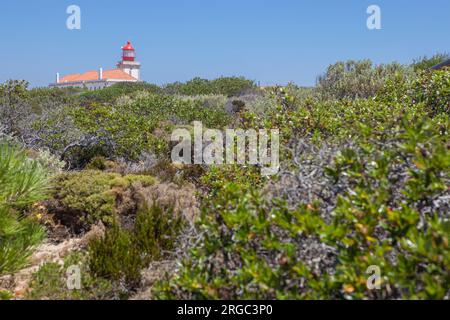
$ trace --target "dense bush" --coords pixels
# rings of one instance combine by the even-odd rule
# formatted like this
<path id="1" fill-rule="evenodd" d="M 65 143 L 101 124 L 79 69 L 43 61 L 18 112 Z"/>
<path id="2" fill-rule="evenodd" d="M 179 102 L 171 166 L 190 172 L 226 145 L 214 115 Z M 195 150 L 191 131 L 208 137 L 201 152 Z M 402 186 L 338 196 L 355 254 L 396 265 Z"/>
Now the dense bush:
<path id="1" fill-rule="evenodd" d="M 135 289 L 153 293 L 150 297 L 196 299 L 298 299 L 416 299 L 440 299 L 449 297 L 449 213 L 450 157 L 449 70 L 425 71 L 443 55 L 407 66 L 395 64 L 375 66 L 369 61 L 341 62 L 331 66 L 315 88 L 301 88 L 294 85 L 260 89 L 244 78 L 222 78 L 210 81 L 197 78 L 184 84 L 177 83 L 161 88 L 147 84 L 120 85 L 96 92 L 39 89 L 28 90 L 25 82 L 8 82 L 0 88 L 0 134 L 12 135 L 37 151 L 27 151 L 27 165 L 51 167 L 53 173 L 60 173 L 63 167 L 82 171 L 59 174 L 49 182 L 51 199 L 42 203 L 38 210 L 79 235 L 101 221 L 107 226 L 104 236 L 93 239 L 86 254 L 79 262 L 88 275 L 82 291 L 72 293 L 58 287 L 63 283 L 64 269 L 56 264 L 46 264 L 34 276 L 31 296 L 72 299 L 127 298 Z M 258 166 L 207 166 L 174 164 L 169 160 L 170 132 L 178 126 L 189 129 L 195 119 L 208 128 L 280 129 L 281 172 L 270 179 L 262 177 Z M 41 200 L 40 196 L 25 202 L 11 203 L 1 199 L 2 187 L 0 183 L 0 237 L 12 222 L 23 230 L 30 220 L 22 219 L 29 204 Z M 371 282 L 381 288 L 368 289 L 369 270 L 381 270 L 381 278 Z M 15 171 L 9 166 L 5 177 L 23 176 L 23 170 Z M 159 279 L 156 290 L 150 287 Z"/>
<path id="2" fill-rule="evenodd" d="M 151 261 L 160 259 L 169 251 L 173 250 L 175 247 L 177 236 L 183 224 L 183 216 L 179 213 L 174 213 L 174 209 L 170 208 L 165 210 L 161 208 L 160 204 L 155 203 L 150 207 L 144 205 L 137 213 L 134 229 L 134 233 L 135 245 L 140 249 L 141 255 L 145 254 L 143 259 L 147 264 Z"/>
<path id="3" fill-rule="evenodd" d="M 365 60 L 361 61 L 353 61 L 339 62 L 328 67 L 327 73 L 318 78 L 317 89 L 320 95 L 325 98 L 339 99 L 367 98 L 373 96 L 383 87 L 386 81 L 394 77 L 398 74 L 413 74 L 411 69 L 398 64 L 379 65 L 375 67 L 370 60 Z"/>
<path id="4" fill-rule="evenodd" d="M 284 171 L 260 192 L 246 173 L 235 170 L 231 174 L 222 169 L 208 171 L 202 181 L 212 195 L 204 198 L 198 232 L 201 236 L 176 273 L 160 283 L 155 292 L 158 298 L 211 299 L 337 299 L 362 299 L 421 298 L 440 299 L 448 297 L 450 254 L 448 246 L 450 165 L 449 138 L 450 122 L 448 113 L 445 109 L 448 71 L 419 75 L 417 80 L 401 77 L 385 78 L 370 99 L 317 100 L 312 97 L 300 98 L 292 94 L 292 88 L 274 91 L 276 105 L 264 115 L 245 112 L 241 123 L 250 128 L 280 128 L 284 148 L 281 152 Z M 371 284 L 380 285 L 380 289 L 370 290 L 367 285 L 371 265 L 380 268 L 381 278 Z M 429 87 L 429 94 L 422 92 Z"/>
<path id="5" fill-rule="evenodd" d="M 248 80 L 242 77 L 223 77 L 213 80 L 208 80 L 199 78 L 195 78 L 185 83 L 179 83 L 179 82 L 168 84 L 164 87 L 164 93 L 173 95 L 175 94 L 184 95 L 224 95 L 229 97 L 237 95 L 249 89 L 254 89 L 256 86 L 254 81 Z"/>
<path id="6" fill-rule="evenodd" d="M 176 96 L 176 98 L 182 100 L 191 102 L 196 104 L 205 108 L 220 109 L 224 109 L 228 99 L 227 96 L 223 95 L 179 95 L 181 96 Z"/>
<path id="7" fill-rule="evenodd" d="M 199 226 L 203 238 L 184 262 L 179 272 L 168 282 L 162 282 L 158 292 L 159 298 L 282 299 L 313 298 L 329 299 L 342 298 L 351 299 L 374 298 L 426 298 L 441 299 L 448 295 L 450 255 L 448 248 L 449 223 L 448 186 L 450 182 L 450 152 L 443 142 L 447 141 L 448 133 L 443 134 L 430 123 L 419 121 L 418 125 L 400 127 L 398 132 L 392 131 L 389 140 L 377 147 L 368 140 L 337 153 L 328 168 L 323 168 L 335 193 L 331 197 L 324 194 L 313 202 L 307 202 L 292 208 L 276 197 L 269 201 L 255 191 L 246 191 L 237 185 L 229 185 L 205 207 Z M 369 276 L 365 273 L 371 265 L 381 268 L 380 290 L 369 290 L 366 284 Z"/>
<path id="8" fill-rule="evenodd" d="M 5 133 L 18 137 L 30 144 L 30 148 L 35 145 L 37 139 L 36 134 L 40 132 L 32 128 L 31 124 L 36 121 L 47 118 L 48 113 L 57 112 L 65 106 L 76 105 L 77 101 L 72 89 L 58 89 L 36 88 L 28 91 L 28 82 L 21 80 L 10 80 L 0 85 L 0 128 L 3 127 Z"/>
<path id="9" fill-rule="evenodd" d="M 202 121 L 205 126 L 212 127 L 221 127 L 227 124 L 229 120 L 228 116 L 223 108 L 217 107 L 204 108 L 200 102 L 176 99 L 172 97 L 156 95 L 149 95 L 135 100 L 128 104 L 119 106 L 94 105 L 73 110 L 72 114 L 76 125 L 85 136 L 90 137 L 85 145 L 80 145 L 86 150 L 95 150 L 87 154 L 84 163 L 88 162 L 94 155 L 102 155 L 111 158 L 123 157 L 129 160 L 137 160 L 143 152 L 152 152 L 164 156 L 168 150 L 168 144 L 170 137 L 170 129 L 177 124 L 188 124 L 194 121 Z M 80 147 L 78 143 L 73 148 Z M 77 153 L 81 152 L 74 149 Z"/>
<path id="10" fill-rule="evenodd" d="M 140 280 L 140 270 L 144 267 L 140 257 L 141 253 L 134 244 L 131 234 L 123 230 L 118 225 L 114 225 L 105 232 L 104 238 L 100 239 L 95 239 L 90 243 L 89 252 L 90 261 L 89 263 L 90 269 L 96 276 L 110 279 L 116 281 L 123 281 L 130 286 L 137 286 Z"/>
<path id="11" fill-rule="evenodd" d="M 52 182 L 52 200 L 47 202 L 47 207 L 50 213 L 54 214 L 56 219 L 77 233 L 89 230 L 91 225 L 100 221 L 109 224 L 116 222 L 120 215 L 132 214 L 136 212 L 138 204 L 133 197 L 136 190 L 155 184 L 155 179 L 149 176 L 133 175 L 123 175 L 116 173 L 110 173 L 98 171 L 91 171 L 87 170 L 77 173 L 66 173 L 56 176 Z"/>
<path id="12" fill-rule="evenodd" d="M 104 238 L 99 239 L 95 239 L 90 243 L 89 250 L 89 262 L 90 270 L 95 276 L 106 278 L 117 281 L 123 280 L 130 287 L 137 287 L 141 278 L 141 270 L 153 260 L 157 260 L 163 257 L 167 250 L 173 250 L 176 239 L 183 225 L 183 220 L 182 216 L 173 212 L 173 210 L 163 210 L 156 204 L 151 207 L 144 206 L 139 210 L 132 230 L 126 230 L 115 224 L 113 227 L 107 230 Z"/>
<path id="13" fill-rule="evenodd" d="M 7 273 L 13 272 L 24 266 L 34 247 L 42 241 L 45 233 L 43 229 L 24 215 L 26 211 L 27 207 L 44 198 L 46 195 L 48 173 L 37 162 L 27 158 L 24 152 L 14 146 L 0 142 L 0 275 Z"/>
<path id="14" fill-rule="evenodd" d="M 199 188 L 202 188 L 207 196 L 218 196 L 229 181 L 232 181 L 246 189 L 261 188 L 268 179 L 261 176 L 260 168 L 253 166 L 248 166 L 244 167 L 239 165 L 225 165 L 223 166 L 211 166 L 200 179 Z"/>
<path id="15" fill-rule="evenodd" d="M 102 90 L 81 94 L 61 89 L 39 89 L 27 90 L 28 83 L 22 81 L 8 81 L 0 86 L 0 128 L 2 132 L 19 138 L 32 148 L 46 149 L 60 157 L 72 168 L 83 168 L 93 157 L 100 156 L 117 159 L 122 158 L 131 161 L 137 161 L 142 154 L 151 152 L 160 156 L 166 156 L 172 125 L 188 124 L 195 120 L 202 121 L 207 127 L 223 127 L 231 120 L 224 107 L 226 97 L 220 95 L 213 99 L 206 97 L 194 97 L 190 98 L 159 95 L 160 91 L 155 86 L 143 83 L 135 84 L 119 84 Z M 220 80 L 214 85 L 220 87 Z"/>
<path id="16" fill-rule="evenodd" d="M 21 134 L 21 126 L 23 125 L 23 121 L 29 118 L 29 116 L 32 112 L 30 105 L 27 102 L 28 84 L 26 81 L 14 80 L 10 80 L 0 85 L 0 128 L 7 134 L 16 136 Z"/>
<path id="17" fill-rule="evenodd" d="M 44 263 L 33 276 L 29 291 L 26 296 L 27 299 L 122 299 L 129 298 L 135 288 L 139 288 L 142 270 L 152 263 L 166 257 L 168 252 L 174 249 L 180 232 L 186 223 L 183 212 L 183 208 L 177 205 L 174 210 L 173 202 L 168 203 L 163 199 L 152 193 L 155 197 L 153 201 L 141 202 L 136 213 L 129 217 L 128 221 L 123 225 L 118 218 L 109 226 L 103 234 L 96 234 L 86 237 L 88 248 L 87 252 L 73 252 L 66 257 L 63 265 L 52 262 Z M 81 271 L 81 289 L 70 290 L 66 287 L 67 276 L 66 272 L 70 266 L 78 266 Z"/>
<path id="18" fill-rule="evenodd" d="M 428 70 L 437 65 L 449 59 L 450 59 L 450 55 L 447 53 L 438 53 L 429 58 L 429 57 L 425 56 L 414 60 L 413 64 L 412 64 L 415 70 L 420 72 L 421 71 Z"/>
<path id="19" fill-rule="evenodd" d="M 80 99 L 82 104 L 103 103 L 113 104 L 116 100 L 122 96 L 131 96 L 135 94 L 140 92 L 144 92 L 152 94 L 158 94 L 162 92 L 161 88 L 155 85 L 142 82 L 136 83 L 118 83 L 110 87 L 100 90 L 84 92 L 81 94 Z"/>
<path id="20" fill-rule="evenodd" d="M 428 111 L 432 116 L 442 113 L 446 113 L 450 115 L 450 72 L 447 68 L 447 70 L 429 72 L 425 72 L 413 83 L 413 98 L 417 104 L 417 102 L 421 102 L 425 104 Z"/>

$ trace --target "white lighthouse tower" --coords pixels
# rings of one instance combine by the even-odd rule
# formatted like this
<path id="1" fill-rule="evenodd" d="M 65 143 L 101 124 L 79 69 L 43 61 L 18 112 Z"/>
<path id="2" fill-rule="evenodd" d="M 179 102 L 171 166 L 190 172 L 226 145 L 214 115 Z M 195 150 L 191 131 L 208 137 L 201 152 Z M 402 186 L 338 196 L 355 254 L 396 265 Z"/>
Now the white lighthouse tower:
<path id="1" fill-rule="evenodd" d="M 130 41 L 128 41 L 126 45 L 122 47 L 122 60 L 118 62 L 117 67 L 118 69 L 122 70 L 134 78 L 138 80 L 140 80 L 140 73 L 141 63 L 140 63 L 134 60 L 136 60 L 136 55 L 135 50 L 132 45 Z"/>

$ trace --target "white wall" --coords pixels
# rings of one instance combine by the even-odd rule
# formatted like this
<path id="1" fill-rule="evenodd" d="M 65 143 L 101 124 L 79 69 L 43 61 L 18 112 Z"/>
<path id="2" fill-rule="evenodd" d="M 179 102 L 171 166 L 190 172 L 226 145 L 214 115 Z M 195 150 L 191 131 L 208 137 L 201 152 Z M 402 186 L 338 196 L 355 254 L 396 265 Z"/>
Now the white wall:
<path id="1" fill-rule="evenodd" d="M 69 83 L 65 83 L 51 84 L 50 87 L 67 88 L 85 88 L 89 90 L 99 90 L 113 85 L 117 83 L 124 82 L 137 82 L 135 81 L 127 81 L 113 80 L 111 81 L 93 81 L 83 82 Z"/>
<path id="2" fill-rule="evenodd" d="M 124 71 L 126 73 L 130 75 L 138 80 L 140 80 L 140 72 L 141 64 L 138 62 L 124 61 L 120 61 L 117 65 L 118 69 L 120 69 Z"/>

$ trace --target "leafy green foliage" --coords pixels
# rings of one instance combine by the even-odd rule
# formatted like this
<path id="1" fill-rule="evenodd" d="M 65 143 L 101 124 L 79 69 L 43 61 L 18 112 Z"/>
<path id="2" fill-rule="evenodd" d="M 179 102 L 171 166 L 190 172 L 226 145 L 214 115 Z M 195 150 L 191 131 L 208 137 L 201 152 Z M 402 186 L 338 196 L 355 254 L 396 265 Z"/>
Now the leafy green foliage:
<path id="1" fill-rule="evenodd" d="M 102 89 L 104 90 L 89 91 L 82 93 L 80 98 L 82 104 L 90 104 L 95 103 L 100 104 L 109 103 L 109 104 L 113 103 L 120 97 L 125 95 L 129 96 L 140 92 L 144 92 L 154 94 L 158 94 L 162 92 L 161 88 L 155 85 L 142 82 L 136 83 L 118 83 L 112 86 Z"/>
<path id="2" fill-rule="evenodd" d="M 220 196 L 204 209 L 199 227 L 204 235 L 196 248 L 192 250 L 191 254 L 183 263 L 181 270 L 167 282 L 161 282 L 156 292 L 157 298 L 220 299 L 263 299 L 280 298 L 284 295 L 293 298 L 300 294 L 295 271 L 278 262 L 283 253 L 293 252 L 293 245 L 284 244 L 271 227 L 274 223 L 271 211 L 257 194 L 244 192 L 236 185 L 232 184 L 226 186 Z M 292 284 L 287 285 L 288 281 Z"/>
<path id="3" fill-rule="evenodd" d="M 205 197 L 198 229 L 202 237 L 183 261 L 180 271 L 160 283 L 154 292 L 158 298 L 197 299 L 442 299 L 448 296 L 450 256 L 449 244 L 448 195 L 450 180 L 450 155 L 448 141 L 450 122 L 446 107 L 447 71 L 419 75 L 416 80 L 396 76 L 380 84 L 378 94 L 368 99 L 343 99 L 339 101 L 315 100 L 312 96 L 302 101 L 288 90 L 276 90 L 277 105 L 264 116 L 246 112 L 241 120 L 246 127 L 279 128 L 288 153 L 282 155 L 286 168 L 307 166 L 313 161 L 302 154 L 295 154 L 296 143 L 307 136 L 313 148 L 336 146 L 332 159 L 318 159 L 320 167 L 297 177 L 299 189 L 320 169 L 329 177 L 326 184 L 312 187 L 328 189 L 312 202 L 306 197 L 290 199 L 292 193 L 308 194 L 314 192 L 313 188 L 305 190 L 288 189 L 283 179 L 274 183 L 283 189 L 282 198 L 268 185 L 263 192 L 256 191 L 246 176 L 247 171 L 228 174 L 213 168 L 201 180 L 213 191 L 210 197 Z M 374 282 L 381 289 L 368 289 L 370 266 L 380 267 L 381 278 Z M 288 175 L 295 179 L 296 171 L 290 171 Z"/>
<path id="4" fill-rule="evenodd" d="M 12 272 L 24 266 L 33 249 L 44 238 L 44 232 L 41 228 L 24 216 L 24 212 L 28 206 L 40 200 L 44 199 L 46 195 L 47 173 L 39 164 L 38 162 L 28 159 L 23 151 L 14 146 L 0 142 L 0 274 Z"/>
<path id="5" fill-rule="evenodd" d="M 168 94 L 191 95 L 224 95 L 229 97 L 237 95 L 245 91 L 256 87 L 255 83 L 242 77 L 223 77 L 213 80 L 208 80 L 199 78 L 195 78 L 185 83 L 180 83 L 178 82 L 166 85 L 163 90 Z"/>
<path id="6" fill-rule="evenodd" d="M 154 292 L 157 298 L 214 299 L 440 299 L 449 297 L 449 157 L 449 70 L 429 71 L 430 66 L 446 56 L 438 56 L 407 66 L 395 64 L 375 66 L 369 61 L 340 62 L 331 66 L 315 88 L 299 88 L 292 84 L 282 88 L 258 89 L 253 82 L 242 78 L 222 78 L 210 81 L 197 78 L 185 83 L 170 84 L 163 88 L 144 84 L 115 86 L 101 91 L 86 93 L 46 90 L 26 90 L 26 83 L 10 82 L 2 86 L 0 101 L 4 119 L 23 119 L 13 126 L 3 125 L 7 133 L 49 150 L 68 162 L 69 167 L 89 169 L 60 175 L 53 180 L 52 199 L 44 203 L 55 220 L 81 234 L 99 221 L 107 223 L 105 236 L 92 241 L 82 266 L 88 275 L 82 291 L 70 293 L 60 288 L 64 270 L 53 264 L 45 265 L 34 278 L 34 296 L 70 299 L 118 298 L 116 287 L 127 288 L 119 291 L 119 297 L 127 297 L 130 289 L 138 288 L 142 270 L 154 261 L 168 257 L 165 252 L 176 251 L 176 267 L 160 282 Z M 177 126 L 189 127 L 195 119 L 208 128 L 280 129 L 282 171 L 272 179 L 262 178 L 257 166 L 180 166 L 171 163 L 168 157 L 170 132 Z M 20 202 L 17 192 L 3 191 L 0 200 L 16 198 L 17 204 L 0 206 L 0 230 L 28 230 L 29 221 L 22 216 L 30 201 Z M 189 218 L 197 217 L 198 207 L 195 191 L 201 201 L 202 214 L 195 228 L 184 229 L 180 213 Z M 380 289 L 368 289 L 370 266 L 380 267 L 381 277 L 374 282 Z M 180 233 L 189 252 L 180 255 Z M 53 159 L 46 157 L 38 163 L 54 163 Z M 136 173 L 151 174 L 166 183 Z M 11 252 L 20 251 L 21 241 Z M 195 182 L 196 189 L 186 182 Z"/>
<path id="7" fill-rule="evenodd" d="M 206 127 L 222 127 L 229 121 L 225 110 L 212 107 L 204 108 L 201 104 L 194 101 L 181 100 L 166 96 L 154 95 L 149 95 L 122 106 L 92 105 L 88 107 L 74 110 L 73 115 L 76 124 L 81 131 L 95 138 L 95 146 L 103 149 L 106 157 L 123 157 L 134 161 L 145 151 L 150 151 L 159 154 L 166 154 L 168 150 L 169 131 L 174 124 L 188 124 L 195 120 L 203 122 Z"/>
<path id="8" fill-rule="evenodd" d="M 348 179 L 349 189 L 338 196 L 336 206 L 329 217 L 324 214 L 319 203 L 304 204 L 293 210 L 280 200 L 267 201 L 257 191 L 246 192 L 236 184 L 227 185 L 218 196 L 211 200 L 204 209 L 199 227 L 204 237 L 183 262 L 182 270 L 167 282 L 161 282 L 156 292 L 159 298 L 244 299 L 334 299 L 338 298 L 353 299 L 375 298 L 444 299 L 450 283 L 449 272 L 450 258 L 448 213 L 432 206 L 433 200 L 445 194 L 450 177 L 450 153 L 442 143 L 442 135 L 425 122 L 412 127 L 406 127 L 397 134 L 398 142 L 386 145 L 383 151 L 362 143 L 360 151 L 348 149 L 338 154 L 328 171 L 332 179 Z M 331 273 L 318 272 L 309 266 L 310 262 L 302 256 L 302 244 L 308 239 L 317 241 L 333 249 L 329 252 L 334 256 L 327 265 L 333 269 Z M 368 278 L 367 271 L 370 266 L 377 266 L 381 269 L 380 290 L 370 290 L 367 285 Z M 400 184 L 396 175 L 398 168 L 406 165 L 408 178 Z M 416 149 L 419 144 L 425 149 Z"/>
<path id="9" fill-rule="evenodd" d="M 0 290 L 0 301 L 3 300 L 11 300 L 13 297 L 11 293 L 7 291 L 3 290 Z"/>
<path id="10" fill-rule="evenodd" d="M 442 135 L 425 122 L 411 127 L 406 127 L 398 144 L 381 151 L 365 146 L 362 155 L 358 155 L 354 150 L 346 150 L 336 157 L 334 167 L 330 172 L 334 176 L 351 178 L 352 190 L 339 197 L 331 224 L 322 221 L 307 231 L 319 236 L 329 245 L 337 248 L 339 264 L 336 268 L 336 272 L 329 280 L 335 290 L 340 289 L 344 298 L 386 298 L 395 295 L 405 298 L 442 299 L 446 295 L 450 279 L 448 275 L 450 258 L 450 252 L 448 246 L 448 231 L 450 226 L 445 213 L 432 206 L 433 201 L 446 192 L 450 176 L 450 152 L 444 147 Z M 367 290 L 364 270 L 371 265 L 379 265 L 383 273 L 381 290 L 371 292 Z M 404 164 L 408 165 L 407 178 L 400 190 L 395 171 Z M 309 219 L 308 223 L 317 222 L 317 216 L 311 215 L 301 219 Z"/>
<path id="11" fill-rule="evenodd" d="M 47 174 L 45 170 L 37 161 L 33 161 L 27 158 L 24 152 L 17 147 L 2 143 L 0 143 L 0 202 L 1 206 L 8 205 L 11 207 L 24 206 L 42 199 L 45 195 L 47 179 Z"/>
<path id="12" fill-rule="evenodd" d="M 450 114 L 450 70 L 439 70 L 441 71 L 425 72 L 413 83 L 413 97 L 415 101 L 424 103 L 429 113 L 433 116 L 442 113 Z"/>
<path id="13" fill-rule="evenodd" d="M 260 169 L 255 166 L 251 166 L 243 167 L 239 165 L 226 165 L 224 166 L 212 166 L 207 171 L 200 179 L 199 187 L 203 188 L 208 196 L 215 196 L 220 195 L 221 191 L 229 181 L 233 181 L 244 188 L 249 189 L 262 187 L 267 180 L 267 179 L 261 176 Z"/>
<path id="14" fill-rule="evenodd" d="M 222 109 L 223 110 L 228 100 L 228 97 L 224 95 L 214 95 L 208 94 L 210 95 L 176 95 L 175 97 L 178 99 L 192 102 L 199 106 L 201 106 L 205 108 L 211 108 L 214 110 L 218 110 Z"/>

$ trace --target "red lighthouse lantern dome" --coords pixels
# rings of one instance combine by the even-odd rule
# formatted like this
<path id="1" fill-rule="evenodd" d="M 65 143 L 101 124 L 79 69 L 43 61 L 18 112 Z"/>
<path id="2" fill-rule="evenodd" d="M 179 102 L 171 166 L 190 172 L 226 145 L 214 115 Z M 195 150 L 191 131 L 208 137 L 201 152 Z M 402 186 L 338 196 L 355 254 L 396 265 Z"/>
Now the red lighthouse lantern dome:
<path id="1" fill-rule="evenodd" d="M 128 41 L 126 45 L 122 47 L 123 54 L 122 55 L 122 60 L 125 61 L 135 61 L 136 56 L 135 51 L 130 41 Z"/>

